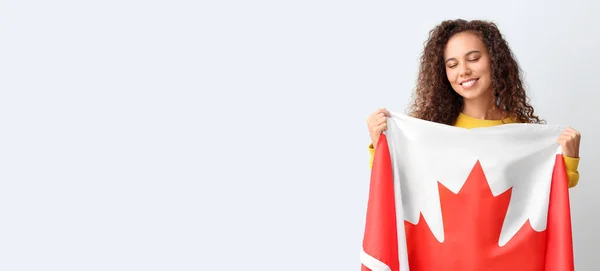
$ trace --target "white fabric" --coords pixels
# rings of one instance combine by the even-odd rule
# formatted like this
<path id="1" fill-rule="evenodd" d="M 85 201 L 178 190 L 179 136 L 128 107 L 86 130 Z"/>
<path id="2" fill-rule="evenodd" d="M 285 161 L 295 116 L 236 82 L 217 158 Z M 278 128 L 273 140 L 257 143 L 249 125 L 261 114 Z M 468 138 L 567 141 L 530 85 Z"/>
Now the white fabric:
<path id="1" fill-rule="evenodd" d="M 499 241 L 500 246 L 505 245 L 516 233 L 521 226 L 529 219 L 534 230 L 540 231 L 546 228 L 547 215 L 550 186 L 556 153 L 560 153 L 560 146 L 556 141 L 565 128 L 559 126 L 536 124 L 505 124 L 491 127 L 468 129 L 424 121 L 392 112 L 392 117 L 388 119 L 388 129 L 385 133 L 387 138 L 393 165 L 395 184 L 397 220 L 401 270 L 408 270 L 404 229 L 404 220 L 416 224 L 421 211 L 438 241 L 443 242 L 444 235 L 437 183 L 438 181 L 454 193 L 458 193 L 478 159 L 479 160 L 494 195 L 500 194 L 513 187 L 512 195 Z"/>

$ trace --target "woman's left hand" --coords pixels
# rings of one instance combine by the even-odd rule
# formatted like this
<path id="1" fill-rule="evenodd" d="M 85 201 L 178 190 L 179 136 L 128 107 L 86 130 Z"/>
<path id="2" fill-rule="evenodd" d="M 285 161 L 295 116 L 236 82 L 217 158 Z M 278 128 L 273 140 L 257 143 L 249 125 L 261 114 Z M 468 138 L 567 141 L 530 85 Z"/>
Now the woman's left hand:
<path id="1" fill-rule="evenodd" d="M 581 133 L 570 127 L 564 131 L 559 137 L 557 141 L 562 147 L 562 154 L 567 157 L 575 158 L 579 158 L 580 135 Z"/>

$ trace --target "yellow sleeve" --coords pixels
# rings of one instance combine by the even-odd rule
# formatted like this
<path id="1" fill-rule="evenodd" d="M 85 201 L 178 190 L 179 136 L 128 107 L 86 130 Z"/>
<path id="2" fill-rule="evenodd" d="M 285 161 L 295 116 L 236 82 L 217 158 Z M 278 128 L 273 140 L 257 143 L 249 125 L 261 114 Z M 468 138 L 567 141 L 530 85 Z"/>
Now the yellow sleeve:
<path id="1" fill-rule="evenodd" d="M 580 159 L 581 158 L 575 158 L 564 156 L 565 167 L 568 178 L 568 187 L 570 188 L 574 187 L 578 184 L 579 178 L 578 166 Z"/>
<path id="2" fill-rule="evenodd" d="M 375 151 L 373 144 L 370 144 L 368 148 L 370 153 L 370 156 L 369 167 L 372 168 L 373 161 L 374 157 Z"/>

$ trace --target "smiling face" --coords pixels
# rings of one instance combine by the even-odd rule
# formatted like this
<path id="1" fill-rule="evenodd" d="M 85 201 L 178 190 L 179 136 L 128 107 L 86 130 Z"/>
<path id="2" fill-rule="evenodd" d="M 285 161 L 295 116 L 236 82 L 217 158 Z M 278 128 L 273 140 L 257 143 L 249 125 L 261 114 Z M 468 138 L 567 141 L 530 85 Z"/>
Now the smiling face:
<path id="1" fill-rule="evenodd" d="M 492 91 L 491 86 L 492 78 L 490 57 L 487 48 L 480 38 L 476 34 L 469 32 L 462 32 L 451 37 L 447 43 L 444 53 L 445 67 L 447 77 L 453 89 L 466 100 L 482 100 L 492 99 Z"/>

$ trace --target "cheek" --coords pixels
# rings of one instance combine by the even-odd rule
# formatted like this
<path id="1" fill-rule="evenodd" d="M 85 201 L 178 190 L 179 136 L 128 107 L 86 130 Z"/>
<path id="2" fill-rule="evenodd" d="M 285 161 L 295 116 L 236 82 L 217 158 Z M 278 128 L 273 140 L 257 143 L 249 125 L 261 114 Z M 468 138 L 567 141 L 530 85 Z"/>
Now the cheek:
<path id="1" fill-rule="evenodd" d="M 479 63 L 477 68 L 482 74 L 489 75 L 491 74 L 491 70 L 490 63 L 488 62 L 481 62 Z"/>
<path id="2" fill-rule="evenodd" d="M 479 72 L 478 71 L 479 76 L 484 78 L 481 83 L 482 83 L 482 87 L 486 88 L 486 89 L 490 87 L 492 79 L 491 68 L 488 61 L 488 63 L 482 63 L 477 67 Z"/>
<path id="3" fill-rule="evenodd" d="M 452 70 L 446 69 L 446 75 L 448 80 L 451 84 L 455 84 L 456 74 L 457 73 Z"/>

